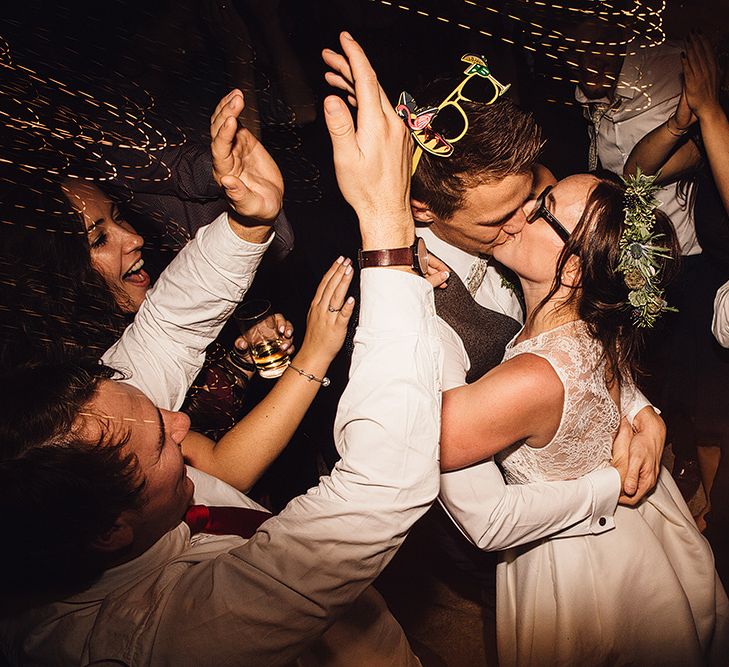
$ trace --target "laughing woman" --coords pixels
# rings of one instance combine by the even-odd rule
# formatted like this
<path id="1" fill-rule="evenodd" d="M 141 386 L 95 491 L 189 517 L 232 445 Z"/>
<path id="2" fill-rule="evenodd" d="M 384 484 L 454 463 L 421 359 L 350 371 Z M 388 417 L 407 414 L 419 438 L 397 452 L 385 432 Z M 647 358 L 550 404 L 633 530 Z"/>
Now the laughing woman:
<path id="1" fill-rule="evenodd" d="M 651 184 L 644 176 L 626 189 L 611 180 L 582 175 L 567 178 L 525 206 L 526 226 L 493 252 L 495 258 L 518 274 L 528 307 L 525 327 L 508 346 L 503 363 L 474 383 L 444 393 L 441 460 L 443 469 L 459 469 L 495 456 L 510 484 L 571 479 L 610 465 L 612 442 L 620 424 L 620 389 L 634 381 L 642 334 L 666 308 L 662 290 L 676 249 L 675 235 L 666 217 L 654 211 Z M 729 652 L 729 603 L 718 579 L 709 545 L 697 530 L 690 513 L 668 472 L 662 469 L 656 489 L 636 507 L 617 507 L 614 529 L 597 535 L 545 539 L 506 551 L 497 571 L 497 630 L 501 665 L 723 665 Z"/>
<path id="2" fill-rule="evenodd" d="M 59 188 L 36 189 L 34 206 L 28 209 L 53 210 L 46 233 L 35 229 L 37 222 L 31 219 L 2 227 L 3 254 L 0 272 L 7 277 L 2 281 L 3 302 L 8 308 L 0 318 L 2 334 L 0 353 L 4 366 L 69 353 L 98 359 L 117 339 L 134 318 L 152 285 L 143 254 L 144 240 L 126 219 L 117 203 L 90 181 L 66 179 Z M 239 419 L 245 385 L 252 372 L 237 368 L 226 361 L 226 349 L 216 341 L 208 348 L 206 364 L 188 393 L 185 409 L 190 413 L 195 429 L 214 436 L 227 430 Z M 284 328 L 289 348 L 292 327 L 278 314 L 278 325 Z"/>

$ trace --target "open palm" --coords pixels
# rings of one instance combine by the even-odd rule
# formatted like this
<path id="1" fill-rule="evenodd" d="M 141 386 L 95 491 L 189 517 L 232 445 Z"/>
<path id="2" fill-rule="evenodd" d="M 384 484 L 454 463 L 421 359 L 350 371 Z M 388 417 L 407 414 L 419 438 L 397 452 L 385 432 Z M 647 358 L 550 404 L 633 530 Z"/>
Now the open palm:
<path id="1" fill-rule="evenodd" d="M 211 118 L 211 146 L 213 161 L 213 174 L 217 183 L 223 187 L 231 204 L 238 214 L 259 221 L 270 222 L 277 217 L 281 209 L 284 189 L 282 175 L 275 162 L 263 146 L 249 130 L 239 126 L 238 117 L 244 106 L 243 94 L 238 90 L 234 90 L 221 100 Z"/>

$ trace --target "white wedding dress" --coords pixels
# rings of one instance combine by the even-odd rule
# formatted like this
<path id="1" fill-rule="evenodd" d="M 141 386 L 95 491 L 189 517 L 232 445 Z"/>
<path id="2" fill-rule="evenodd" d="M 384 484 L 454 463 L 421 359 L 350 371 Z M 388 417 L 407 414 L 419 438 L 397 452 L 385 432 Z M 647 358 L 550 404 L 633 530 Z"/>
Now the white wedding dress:
<path id="1" fill-rule="evenodd" d="M 497 571 L 497 633 L 501 667 L 571 665 L 587 667 L 602 665 L 679 665 L 729 665 L 729 603 L 715 571 L 712 550 L 697 528 L 685 503 L 670 475 L 662 468 L 656 489 L 635 508 L 617 506 L 614 529 L 598 535 L 546 539 L 506 551 Z M 619 425 L 620 412 L 606 389 L 600 344 L 590 336 L 583 321 L 575 321 L 506 348 L 505 360 L 529 352 L 549 361 L 564 385 L 565 395 L 562 420 L 554 439 L 543 449 L 516 444 L 497 457 L 508 483 L 572 479 L 609 464 L 613 437 Z"/>

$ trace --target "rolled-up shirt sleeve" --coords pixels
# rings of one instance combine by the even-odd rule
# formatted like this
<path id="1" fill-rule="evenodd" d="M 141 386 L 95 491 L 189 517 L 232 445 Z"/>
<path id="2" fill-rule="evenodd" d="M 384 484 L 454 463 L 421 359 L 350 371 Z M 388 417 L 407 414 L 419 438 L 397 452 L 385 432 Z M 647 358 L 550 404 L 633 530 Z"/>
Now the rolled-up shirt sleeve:
<path id="1" fill-rule="evenodd" d="M 713 333 L 717 341 L 724 347 L 729 347 L 729 281 L 722 286 L 717 291 L 714 303 L 714 312 L 712 326 Z"/>
<path id="2" fill-rule="evenodd" d="M 250 243 L 238 237 L 230 226 L 225 212 L 209 225 L 202 228 L 166 269 L 148 294 L 134 320 L 121 337 L 102 357 L 103 362 L 121 372 L 126 382 L 140 389 L 159 407 L 173 410 L 179 408 L 189 387 L 204 362 L 206 348 L 216 337 L 250 286 L 261 259 L 273 238 L 262 244 Z"/>

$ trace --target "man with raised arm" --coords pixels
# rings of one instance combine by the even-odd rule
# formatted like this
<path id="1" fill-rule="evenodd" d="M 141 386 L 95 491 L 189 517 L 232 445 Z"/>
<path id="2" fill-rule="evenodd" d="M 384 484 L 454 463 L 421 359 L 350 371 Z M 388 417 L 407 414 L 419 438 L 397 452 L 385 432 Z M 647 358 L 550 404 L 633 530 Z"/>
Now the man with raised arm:
<path id="1" fill-rule="evenodd" d="M 447 289 L 434 293 L 445 354 L 443 390 L 477 379 L 501 362 L 506 344 L 519 331 L 523 318 L 522 307 L 490 256 L 493 248 L 520 232 L 536 198 L 554 179 L 548 170 L 535 162 L 542 144 L 541 132 L 534 119 L 506 98 L 498 96 L 489 103 L 467 101 L 448 94 L 457 82 L 447 81 L 417 97 L 419 111 L 456 98 L 467 124 L 462 137 L 453 143 L 449 158 L 423 151 L 412 179 L 411 205 L 417 225 L 416 233 L 425 240 L 429 251 L 443 260 L 451 272 Z M 623 502 L 634 505 L 655 486 L 665 437 L 663 422 L 641 394 L 625 395 L 622 412 L 632 420 L 636 435 L 626 426 L 615 441 L 612 464 L 622 469 L 626 484 L 622 490 L 619 475 L 613 468 L 592 473 L 578 480 L 508 487 L 493 460 L 443 475 L 441 498 L 452 518 L 481 549 L 498 550 L 561 532 L 568 534 L 598 533 L 611 529 L 619 494 Z M 327 49 L 323 56 L 333 71 L 326 74 L 327 81 L 350 95 L 354 93 L 352 72 L 344 57 Z M 534 497 L 535 522 L 512 520 L 515 507 L 523 507 L 522 496 Z M 470 63 L 475 56 L 463 56 Z"/>
<path id="2" fill-rule="evenodd" d="M 13 376 L 13 397 L 2 405 L 2 457 L 0 461 L 0 497 L 7 514 L 5 528 L 14 541 L 3 550 L 2 587 L 8 613 L 0 623 L 0 649 L 10 664 L 274 665 L 295 662 L 364 591 L 396 551 L 410 525 L 425 511 L 438 493 L 437 443 L 439 431 L 441 354 L 431 286 L 408 265 L 368 269 L 362 273 L 362 303 L 350 381 L 340 403 L 334 435 L 342 457 L 330 476 L 261 525 L 251 538 L 216 534 L 208 524 L 195 536 L 182 520 L 190 501 L 253 507 L 253 503 L 222 482 L 184 467 L 178 446 L 190 425 L 185 415 L 158 408 L 139 390 L 111 379 L 113 372 L 103 366 L 56 366 L 21 370 Z M 374 73 L 359 46 L 345 33 L 341 41 L 357 81 L 357 129 L 340 99 L 327 98 L 325 108 L 340 188 L 359 216 L 364 252 L 376 253 L 412 245 L 415 231 L 408 204 L 409 157 L 407 133 L 380 90 Z M 418 664 L 396 631 L 383 622 L 387 664 Z M 326 292 L 333 309 L 352 308 Z M 394 412 L 390 406 L 405 394 L 409 399 Z M 325 665 L 332 658 L 320 654 L 315 660 Z M 248 524 L 261 519 L 248 513 Z"/>

